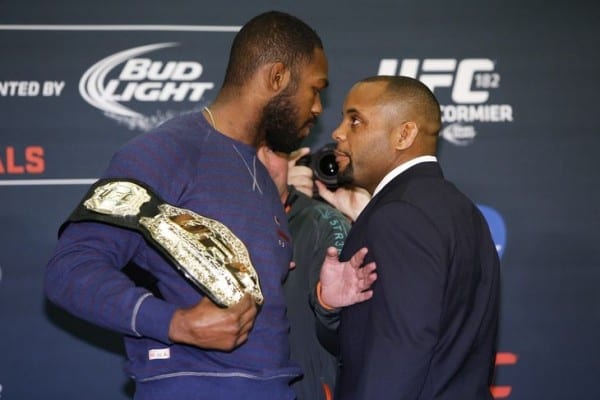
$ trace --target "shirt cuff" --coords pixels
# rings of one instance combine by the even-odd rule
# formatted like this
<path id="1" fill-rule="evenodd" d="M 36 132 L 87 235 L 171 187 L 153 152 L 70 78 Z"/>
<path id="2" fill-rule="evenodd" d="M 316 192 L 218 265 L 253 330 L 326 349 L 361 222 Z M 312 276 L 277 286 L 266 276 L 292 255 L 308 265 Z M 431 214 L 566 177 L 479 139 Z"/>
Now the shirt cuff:
<path id="1" fill-rule="evenodd" d="M 152 338 L 166 343 L 170 343 L 169 334 L 170 322 L 177 308 L 176 306 L 168 303 L 155 297 L 151 294 L 147 293 L 139 299 L 132 316 L 132 329 L 134 333 L 138 335 Z"/>

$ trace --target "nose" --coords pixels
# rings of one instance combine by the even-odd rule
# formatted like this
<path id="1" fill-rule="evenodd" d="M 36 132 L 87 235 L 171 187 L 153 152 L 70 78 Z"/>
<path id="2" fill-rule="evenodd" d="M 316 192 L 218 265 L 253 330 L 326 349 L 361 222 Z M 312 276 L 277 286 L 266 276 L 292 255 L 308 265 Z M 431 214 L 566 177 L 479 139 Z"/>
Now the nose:
<path id="1" fill-rule="evenodd" d="M 320 96 L 318 93 L 315 98 L 315 100 L 311 109 L 311 113 L 316 117 L 317 117 L 322 113 L 323 109 L 323 108 Z"/>
<path id="2" fill-rule="evenodd" d="M 338 143 L 344 140 L 345 140 L 345 135 L 343 131 L 342 124 L 340 124 L 332 133 L 332 139 Z"/>

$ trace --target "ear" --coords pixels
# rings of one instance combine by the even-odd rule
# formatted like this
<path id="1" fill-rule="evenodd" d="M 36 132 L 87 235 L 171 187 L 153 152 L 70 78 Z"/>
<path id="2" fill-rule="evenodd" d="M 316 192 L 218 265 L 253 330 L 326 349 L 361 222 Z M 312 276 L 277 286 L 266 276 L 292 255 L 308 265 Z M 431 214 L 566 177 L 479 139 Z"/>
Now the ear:
<path id="1" fill-rule="evenodd" d="M 268 81 L 267 83 L 269 88 L 274 91 L 278 93 L 286 88 L 290 82 L 291 78 L 291 73 L 290 69 L 285 66 L 282 62 L 277 62 L 270 65 L 267 77 Z"/>
<path id="2" fill-rule="evenodd" d="M 258 147 L 257 151 L 257 155 L 260 161 L 265 165 L 268 163 L 268 154 L 267 154 L 269 150 L 267 146 L 266 145 L 262 145 Z"/>
<path id="3" fill-rule="evenodd" d="M 395 135 L 395 148 L 398 150 L 405 150 L 412 146 L 417 136 L 419 130 L 417 124 L 411 121 L 407 121 L 398 126 L 394 133 Z"/>

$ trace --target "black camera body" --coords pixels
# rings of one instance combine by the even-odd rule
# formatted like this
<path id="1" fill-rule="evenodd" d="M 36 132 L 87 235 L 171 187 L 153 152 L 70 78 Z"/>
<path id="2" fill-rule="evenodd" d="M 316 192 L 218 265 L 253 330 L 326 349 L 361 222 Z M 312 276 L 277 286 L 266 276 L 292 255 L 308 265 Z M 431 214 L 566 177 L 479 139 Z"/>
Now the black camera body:
<path id="1" fill-rule="evenodd" d="M 336 147 L 336 143 L 328 143 L 315 152 L 307 155 L 299 159 L 296 163 L 296 165 L 304 165 L 309 167 L 312 169 L 314 178 L 324 183 L 329 190 L 335 190 L 339 187 L 338 178 L 338 166 L 335 159 L 334 151 Z"/>

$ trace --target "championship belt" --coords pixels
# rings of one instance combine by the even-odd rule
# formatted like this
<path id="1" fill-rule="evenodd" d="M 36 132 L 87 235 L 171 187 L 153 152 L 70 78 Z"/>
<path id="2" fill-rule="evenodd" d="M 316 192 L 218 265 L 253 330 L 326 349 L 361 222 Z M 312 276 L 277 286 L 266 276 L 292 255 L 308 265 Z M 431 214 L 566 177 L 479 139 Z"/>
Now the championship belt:
<path id="1" fill-rule="evenodd" d="M 176 207 L 164 202 L 144 183 L 129 179 L 101 179 L 92 186 L 81 203 L 69 218 L 69 221 L 93 220 L 132 229 L 139 232 L 177 268 L 183 275 L 217 304 L 226 307 L 236 304 L 247 293 L 251 294 L 257 304 L 262 304 L 264 300 L 260 287 L 258 276 L 251 262 L 248 251 L 243 242 L 231 232 L 229 228 L 216 220 L 205 217 L 190 210 Z"/>

